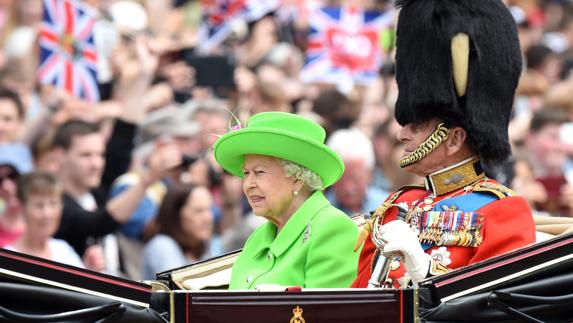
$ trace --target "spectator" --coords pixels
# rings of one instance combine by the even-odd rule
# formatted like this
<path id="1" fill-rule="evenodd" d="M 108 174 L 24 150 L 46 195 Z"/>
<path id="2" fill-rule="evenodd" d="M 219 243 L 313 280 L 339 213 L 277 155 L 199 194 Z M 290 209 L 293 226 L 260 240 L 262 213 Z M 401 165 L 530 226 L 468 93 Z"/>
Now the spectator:
<path id="1" fill-rule="evenodd" d="M 326 90 L 322 92 L 314 102 L 312 109 L 314 112 L 321 116 L 323 120 L 322 124 L 327 133 L 327 137 L 336 130 L 350 127 L 358 118 L 360 114 L 360 108 L 357 104 L 353 102 L 345 95 L 336 90 Z"/>
<path id="2" fill-rule="evenodd" d="M 527 69 L 528 71 L 536 74 L 544 79 L 550 84 L 555 84 L 560 78 L 561 62 L 557 54 L 549 47 L 542 45 L 535 45 L 528 49 L 526 53 Z"/>
<path id="3" fill-rule="evenodd" d="M 212 195 L 206 187 L 181 184 L 171 186 L 162 204 L 157 217 L 155 221 L 158 227 L 158 233 L 146 244 L 143 255 L 143 278 L 148 279 L 153 279 L 156 273 L 169 269 L 178 267 L 221 254 L 221 248 L 218 239 L 213 239 L 214 226 L 212 208 Z"/>
<path id="4" fill-rule="evenodd" d="M 12 143 L 18 141 L 25 114 L 22 102 L 17 94 L 9 89 L 4 88 L 0 90 L 0 144 L 5 143 Z"/>
<path id="5" fill-rule="evenodd" d="M 60 169 L 60 159 L 55 149 L 52 148 L 53 139 L 55 132 L 55 128 L 50 126 L 44 128 L 31 139 L 30 146 L 34 160 L 34 163 L 36 170 L 41 170 L 53 173 L 59 173 Z"/>
<path id="6" fill-rule="evenodd" d="M 21 205 L 17 198 L 17 181 L 20 176 L 32 171 L 33 167 L 31 155 L 26 146 L 19 144 L 2 144 L 0 147 L 0 247 L 10 244 L 19 238 L 25 232 L 25 222 L 21 215 Z"/>
<path id="7" fill-rule="evenodd" d="M 528 201 L 533 213 L 541 213 L 536 209 L 536 205 L 543 204 L 547 199 L 547 191 L 541 183 L 535 180 L 534 169 L 528 157 L 522 156 L 517 156 L 513 159 L 512 166 L 512 174 L 511 178 L 507 178 L 510 180 L 509 185 L 512 189 L 516 190 L 518 194 Z"/>
<path id="8" fill-rule="evenodd" d="M 396 177 L 398 176 L 409 176 L 408 174 L 399 168 L 394 155 L 393 152 L 396 146 L 400 144 L 397 139 L 397 135 L 399 128 L 399 126 L 393 118 L 387 120 L 375 128 L 372 141 L 375 155 L 375 165 L 373 173 L 372 185 L 384 191 L 392 191 L 399 188 L 395 187 Z"/>
<path id="9" fill-rule="evenodd" d="M 355 128 L 350 129 L 342 129 L 335 131 L 327 141 L 327 145 L 341 156 L 345 165 L 345 171 L 341 179 L 333 185 L 327 196 L 333 205 L 341 210 L 350 216 L 356 213 L 361 213 L 368 214 L 368 212 L 375 210 L 389 193 L 371 185 L 375 160 L 373 147 L 369 138 L 361 131 Z"/>
<path id="10" fill-rule="evenodd" d="M 58 228 L 61 218 L 63 195 L 63 186 L 53 174 L 45 172 L 35 172 L 23 176 L 19 181 L 17 194 L 21 204 L 22 204 L 23 216 L 26 223 L 26 231 L 20 238 L 6 248 L 12 250 L 47 259 L 79 267 L 84 267 L 80 257 L 66 241 L 59 239 L 54 239 L 53 236 Z"/>
<path id="11" fill-rule="evenodd" d="M 188 164 L 181 165 L 165 172 L 162 177 L 157 179 L 154 183 L 150 183 L 145 190 L 144 196 L 140 200 L 136 208 L 129 217 L 128 221 L 122 224 L 118 238 L 118 244 L 122 258 L 123 270 L 130 279 L 141 280 L 143 241 L 148 240 L 154 233 L 154 219 L 169 185 L 180 181 L 183 176 L 188 170 Z M 112 199 L 122 194 L 135 186 L 141 185 L 141 182 L 146 180 L 146 171 L 151 167 L 150 163 L 163 159 L 161 156 L 178 155 L 183 160 L 180 147 L 175 142 L 163 142 L 160 138 L 150 143 L 145 144 L 153 149 L 145 158 L 144 165 L 137 166 L 131 171 L 119 177 L 112 187 L 110 195 Z M 190 125 L 189 129 L 194 133 L 198 130 L 196 125 Z M 175 127 L 169 133 L 177 130 L 182 137 L 183 132 Z M 186 162 L 193 158 L 187 155 Z"/>
<path id="12" fill-rule="evenodd" d="M 179 110 L 166 108 L 152 113 L 140 129 L 140 140 L 144 143 L 139 146 L 138 151 L 146 155 L 147 160 L 140 165 L 135 165 L 133 170 L 120 176 L 114 183 L 109 195 L 114 198 L 143 180 L 144 171 L 148 166 L 150 155 L 157 153 L 155 146 L 164 146 L 164 150 L 169 150 L 170 154 L 185 155 L 191 158 L 197 155 L 199 147 L 197 136 L 202 128 L 199 124 L 184 120 L 184 114 Z M 126 237 L 137 240 L 141 240 L 145 231 L 145 226 L 156 215 L 169 183 L 179 181 L 182 174 L 186 169 L 181 167 L 167 173 L 165 177 L 149 185 L 144 197 L 140 202 L 136 209 L 130 216 L 128 221 L 122 225 L 121 231 Z"/>
<path id="13" fill-rule="evenodd" d="M 145 193 L 146 188 L 163 176 L 166 171 L 178 165 L 181 161 L 181 156 L 177 154 L 169 154 L 165 156 L 159 152 L 151 161 L 149 170 L 145 174 L 145 179 L 111 200 L 107 201 L 101 187 L 102 175 L 106 162 L 104 158 L 106 151 L 104 138 L 96 125 L 77 120 L 72 120 L 62 125 L 58 130 L 54 139 L 54 147 L 61 156 L 62 164 L 59 176 L 62 180 L 64 191 L 64 201 L 62 219 L 56 238 L 65 239 L 81 255 L 87 268 L 101 271 L 105 265 L 101 249 L 94 244 L 94 240 L 116 231 L 121 223 L 125 223 L 139 203 Z"/>
<path id="14" fill-rule="evenodd" d="M 228 102 L 218 99 L 210 99 L 208 100 L 198 100 L 190 101 L 183 108 L 186 113 L 189 114 L 190 119 L 200 125 L 200 134 L 199 139 L 201 152 L 206 152 L 212 148 L 219 135 L 223 135 L 229 128 L 229 121 L 231 113 L 227 108 Z"/>
<path id="15" fill-rule="evenodd" d="M 547 201 L 536 204 L 536 208 L 542 211 L 546 211 L 553 215 L 567 215 L 571 211 L 563 200 L 564 196 L 562 194 L 566 188 L 566 178 L 564 174 L 567 158 L 567 152 L 566 147 L 561 140 L 560 133 L 561 126 L 567 121 L 567 116 L 563 111 L 556 109 L 548 108 L 544 108 L 534 114 L 531 123 L 529 133 L 525 141 L 525 149 L 530 155 L 534 171 L 536 181 L 542 184 L 547 192 Z"/>

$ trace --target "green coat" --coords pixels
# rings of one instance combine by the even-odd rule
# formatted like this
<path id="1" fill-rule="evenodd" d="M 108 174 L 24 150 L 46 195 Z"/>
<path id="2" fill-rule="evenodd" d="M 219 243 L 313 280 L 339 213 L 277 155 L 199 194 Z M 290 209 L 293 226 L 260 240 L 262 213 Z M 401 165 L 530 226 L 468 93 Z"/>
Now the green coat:
<path id="1" fill-rule="evenodd" d="M 353 251 L 358 232 L 356 225 L 341 211 L 332 206 L 322 193 L 317 191 L 310 196 L 299 208 L 286 223 L 275 239 L 276 227 L 272 222 L 265 223 L 250 236 L 233 267 L 230 289 L 252 289 L 261 284 L 276 284 L 286 286 L 300 286 L 304 288 L 334 288 L 349 287 L 357 275 L 357 264 L 359 253 Z"/>

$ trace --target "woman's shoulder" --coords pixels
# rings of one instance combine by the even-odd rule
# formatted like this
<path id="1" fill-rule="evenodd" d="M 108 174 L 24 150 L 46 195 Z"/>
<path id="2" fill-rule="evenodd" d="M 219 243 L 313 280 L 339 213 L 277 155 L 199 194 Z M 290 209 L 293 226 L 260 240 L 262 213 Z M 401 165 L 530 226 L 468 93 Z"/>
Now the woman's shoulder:
<path id="1" fill-rule="evenodd" d="M 53 255 L 52 260 L 83 268 L 84 265 L 80 257 L 73 248 L 67 241 L 61 239 L 51 238 L 48 243 Z"/>
<path id="2" fill-rule="evenodd" d="M 169 249 L 175 248 L 179 248 L 179 246 L 175 240 L 171 236 L 163 234 L 157 234 L 145 245 L 145 249 L 154 249 L 171 248 Z"/>
<path id="3" fill-rule="evenodd" d="M 48 243 L 52 251 L 72 251 L 75 253 L 74 249 L 71 246 L 68 242 L 62 239 L 51 238 Z"/>

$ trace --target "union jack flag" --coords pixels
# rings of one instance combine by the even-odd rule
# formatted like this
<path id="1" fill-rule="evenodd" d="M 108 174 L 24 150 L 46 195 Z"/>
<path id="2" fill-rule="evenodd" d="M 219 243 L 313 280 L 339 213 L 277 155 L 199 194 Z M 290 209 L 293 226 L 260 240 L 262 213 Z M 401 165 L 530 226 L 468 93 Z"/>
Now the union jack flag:
<path id="1" fill-rule="evenodd" d="M 280 0 L 201 0 L 202 14 L 202 22 L 199 34 L 199 44 L 198 49 L 200 53 L 209 54 L 231 34 L 233 25 L 239 21 L 251 22 L 259 19 L 268 13 L 279 8 Z"/>
<path id="2" fill-rule="evenodd" d="M 43 0 L 43 18 L 39 36 L 40 52 L 40 63 L 37 73 L 40 82 L 44 84 L 52 84 L 58 88 L 64 89 L 76 96 L 91 102 L 99 101 L 99 92 L 96 74 L 97 55 L 92 32 L 96 19 L 95 13 L 92 9 L 72 0 Z"/>
<path id="3" fill-rule="evenodd" d="M 308 82 L 312 82 L 364 84 L 368 84 L 376 78 L 379 69 L 387 54 L 382 50 L 380 45 L 381 33 L 392 25 L 395 11 L 389 10 L 384 12 L 372 11 L 366 11 L 354 6 L 346 7 L 330 7 L 316 8 L 310 12 L 308 20 L 310 27 L 305 65 L 301 73 L 301 80 Z"/>

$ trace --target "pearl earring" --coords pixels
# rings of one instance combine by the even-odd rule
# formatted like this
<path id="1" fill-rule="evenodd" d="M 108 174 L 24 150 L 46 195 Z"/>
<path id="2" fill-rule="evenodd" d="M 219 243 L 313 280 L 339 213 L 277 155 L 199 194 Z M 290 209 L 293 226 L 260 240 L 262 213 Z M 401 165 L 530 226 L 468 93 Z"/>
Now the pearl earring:
<path id="1" fill-rule="evenodd" d="M 294 196 L 297 196 L 299 192 L 296 190 L 294 190 L 293 193 Z"/>

